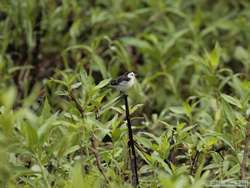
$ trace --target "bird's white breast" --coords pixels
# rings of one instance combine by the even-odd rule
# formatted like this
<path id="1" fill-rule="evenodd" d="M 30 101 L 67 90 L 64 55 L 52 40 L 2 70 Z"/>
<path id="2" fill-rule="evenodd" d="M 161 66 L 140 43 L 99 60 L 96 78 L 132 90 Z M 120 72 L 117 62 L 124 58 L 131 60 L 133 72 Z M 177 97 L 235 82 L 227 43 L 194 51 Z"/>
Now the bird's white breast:
<path id="1" fill-rule="evenodd" d="M 132 78 L 128 81 L 124 81 L 120 82 L 117 86 L 115 86 L 118 90 L 122 91 L 126 91 L 127 90 L 134 85 L 135 81 L 135 78 Z"/>

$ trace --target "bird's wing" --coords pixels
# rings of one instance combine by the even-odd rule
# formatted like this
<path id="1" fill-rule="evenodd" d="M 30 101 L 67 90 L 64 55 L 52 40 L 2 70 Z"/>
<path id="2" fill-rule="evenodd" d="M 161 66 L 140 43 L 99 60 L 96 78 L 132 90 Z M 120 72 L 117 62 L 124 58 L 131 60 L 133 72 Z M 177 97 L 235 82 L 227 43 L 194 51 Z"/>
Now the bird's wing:
<path id="1" fill-rule="evenodd" d="M 125 81 L 125 82 L 130 80 L 129 76 L 128 78 L 127 75 L 123 75 L 117 78 L 118 83 Z"/>
<path id="2" fill-rule="evenodd" d="M 110 85 L 117 85 L 118 84 L 116 78 L 115 80 L 111 80 L 110 83 Z"/>
<path id="3" fill-rule="evenodd" d="M 116 79 L 112 80 L 111 80 L 110 84 L 113 85 L 123 84 L 129 81 L 130 79 L 131 78 L 127 77 L 127 74 L 123 74 L 125 75 L 122 75 Z"/>

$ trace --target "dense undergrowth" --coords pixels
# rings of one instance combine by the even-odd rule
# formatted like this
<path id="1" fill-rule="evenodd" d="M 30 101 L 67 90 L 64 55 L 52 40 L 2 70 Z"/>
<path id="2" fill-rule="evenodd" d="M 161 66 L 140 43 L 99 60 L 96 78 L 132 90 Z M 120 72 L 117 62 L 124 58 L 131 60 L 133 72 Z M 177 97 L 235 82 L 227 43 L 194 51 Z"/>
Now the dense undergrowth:
<path id="1" fill-rule="evenodd" d="M 224 181 L 250 179 L 250 167 L 247 139 L 248 114 L 250 94 L 250 2 L 243 0 L 200 1 L 194 0 L 135 0 L 131 1 L 121 0 L 85 0 L 81 1 L 71 0 L 1 0 L 0 7 L 0 181 L 1 187 L 116 187 L 130 187 L 131 175 L 127 145 L 128 141 L 123 102 L 119 99 L 119 93 L 111 89 L 108 84 L 111 79 L 127 71 L 135 71 L 138 75 L 137 84 L 129 93 L 130 108 L 138 159 L 138 170 L 141 187 L 163 187 L 167 188 L 182 187 L 200 188 L 216 180 Z"/>

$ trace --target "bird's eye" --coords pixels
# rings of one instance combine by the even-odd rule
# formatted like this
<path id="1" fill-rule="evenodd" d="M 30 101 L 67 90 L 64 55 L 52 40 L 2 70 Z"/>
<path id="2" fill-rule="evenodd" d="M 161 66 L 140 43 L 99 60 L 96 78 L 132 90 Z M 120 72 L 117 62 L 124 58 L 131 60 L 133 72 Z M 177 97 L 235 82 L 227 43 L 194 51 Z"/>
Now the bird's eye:
<path id="1" fill-rule="evenodd" d="M 131 71 L 128 75 L 128 77 L 135 77 L 135 74 L 132 72 Z"/>

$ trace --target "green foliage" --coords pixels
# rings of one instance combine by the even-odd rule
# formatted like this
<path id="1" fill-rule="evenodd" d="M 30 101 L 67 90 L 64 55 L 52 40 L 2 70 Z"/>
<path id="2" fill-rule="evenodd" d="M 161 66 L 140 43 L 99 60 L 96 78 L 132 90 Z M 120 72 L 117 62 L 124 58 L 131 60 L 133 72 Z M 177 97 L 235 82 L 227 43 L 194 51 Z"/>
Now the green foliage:
<path id="1" fill-rule="evenodd" d="M 1 0 L 0 7 L 0 187 L 115 187 L 130 187 L 131 172 L 129 166 L 127 128 L 124 119 L 124 106 L 118 94 L 109 87 L 110 79 L 126 71 L 134 71 L 139 75 L 136 85 L 129 93 L 130 112 L 135 136 L 138 159 L 140 187 L 191 187 L 202 188 L 210 181 L 227 179 L 236 180 L 240 179 L 241 163 L 243 159 L 243 146 L 248 118 L 246 113 L 249 108 L 250 90 L 250 55 L 250 22 L 249 3 L 243 0 L 235 1 L 135 0 L 131 1 L 119 0 L 52 1 L 46 0 L 37 1 L 31 0 Z M 250 165 L 247 160 L 248 172 Z"/>

